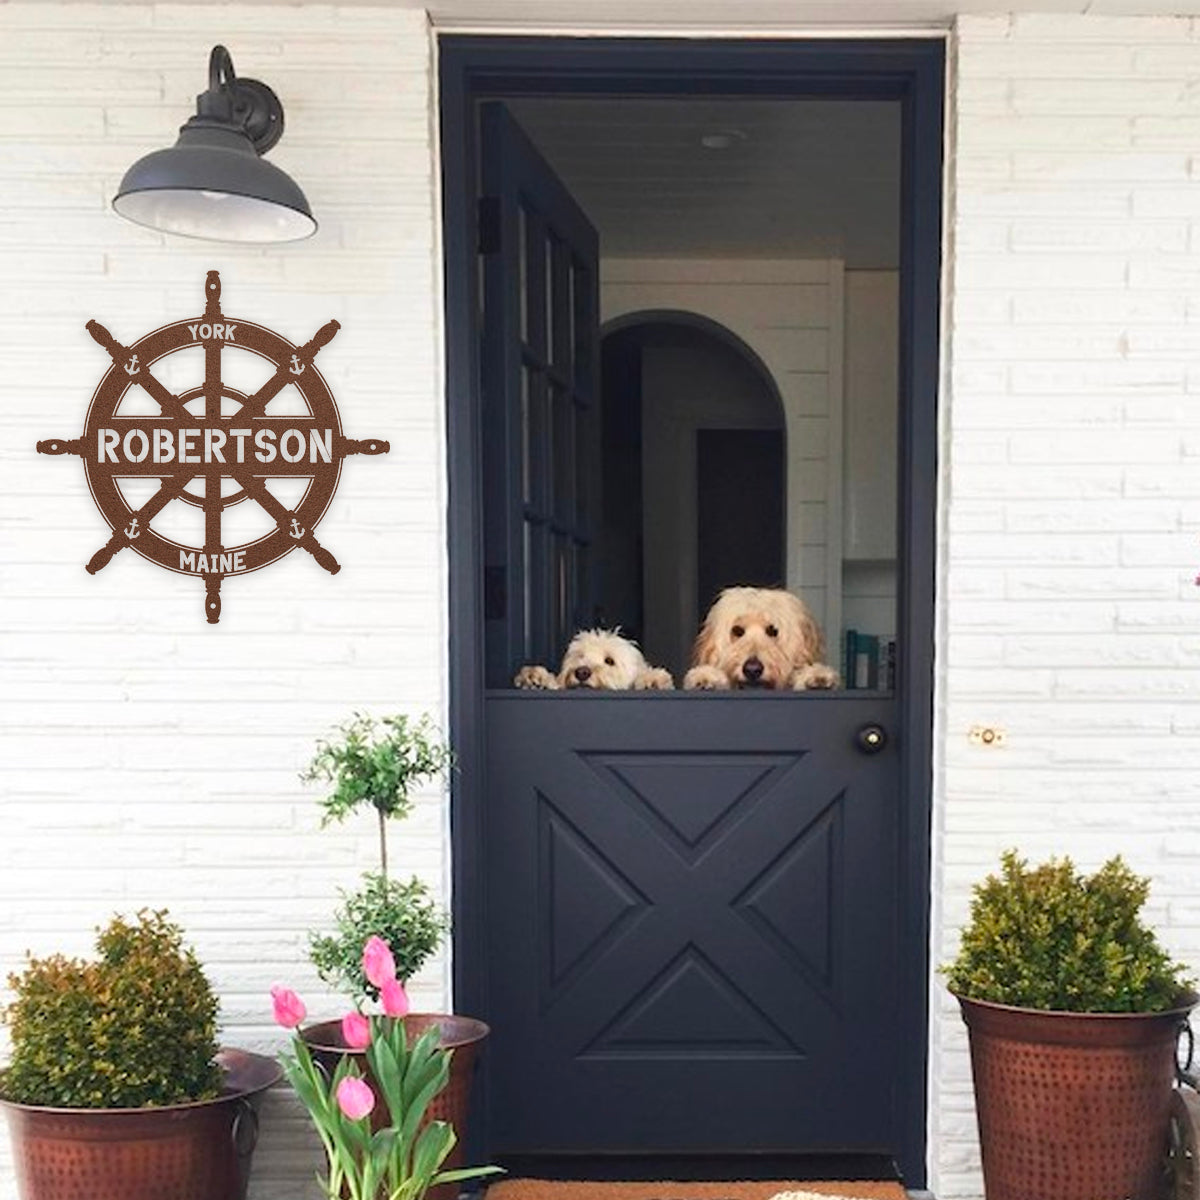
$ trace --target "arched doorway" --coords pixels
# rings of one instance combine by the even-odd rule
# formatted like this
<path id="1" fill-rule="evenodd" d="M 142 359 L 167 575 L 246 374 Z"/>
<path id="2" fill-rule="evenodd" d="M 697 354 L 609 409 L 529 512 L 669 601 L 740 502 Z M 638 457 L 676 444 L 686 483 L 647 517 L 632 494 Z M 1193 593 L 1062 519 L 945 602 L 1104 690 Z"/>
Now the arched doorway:
<path id="1" fill-rule="evenodd" d="M 722 587 L 740 583 L 781 587 L 786 575 L 786 429 L 782 402 L 770 374 L 750 349 L 727 328 L 694 313 L 654 311 L 626 315 L 602 330 L 601 521 L 598 562 L 598 616 L 603 623 L 621 626 L 641 642 L 649 658 L 680 676 L 687 667 L 691 643 L 704 612 Z"/>

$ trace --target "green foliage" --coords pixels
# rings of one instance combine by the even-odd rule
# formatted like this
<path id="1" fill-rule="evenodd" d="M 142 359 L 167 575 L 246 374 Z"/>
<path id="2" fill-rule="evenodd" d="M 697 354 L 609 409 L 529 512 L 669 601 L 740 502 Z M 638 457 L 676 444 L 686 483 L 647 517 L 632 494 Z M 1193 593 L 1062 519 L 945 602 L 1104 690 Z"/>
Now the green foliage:
<path id="1" fill-rule="evenodd" d="M 449 917 L 434 901 L 426 885 L 415 876 L 406 882 L 390 879 L 381 873 L 365 873 L 361 887 L 354 893 L 341 892 L 343 903 L 335 912 L 336 932 L 330 935 L 310 933 L 310 958 L 324 981 L 335 988 L 348 990 L 355 995 L 378 999 L 378 991 L 364 976 L 362 962 L 363 945 L 374 934 L 387 943 L 395 958 L 397 977 L 403 982 L 411 978 L 425 961 L 435 953 L 449 929 Z"/>
<path id="2" fill-rule="evenodd" d="M 323 801 L 323 824 L 341 821 L 365 804 L 371 806 L 383 817 L 404 818 L 412 809 L 411 789 L 423 781 L 434 777 L 453 764 L 452 753 L 427 715 L 414 722 L 404 715 L 387 716 L 378 721 L 369 715 L 357 714 L 339 728 L 340 741 L 318 741 L 318 750 L 302 779 L 333 784 L 333 790 Z"/>
<path id="3" fill-rule="evenodd" d="M 12 1061 L 0 1077 L 0 1095 L 20 1103 L 73 1108 L 129 1108 L 157 1106 L 211 1098 L 219 1094 L 223 1077 L 215 1062 L 217 1001 L 193 951 L 182 946 L 182 931 L 168 920 L 166 912 L 141 911 L 132 925 L 118 916 L 97 936 L 98 961 L 87 962 L 58 955 L 29 960 L 24 973 L 8 977 L 16 998 L 3 1015 L 11 1030 Z"/>
<path id="4" fill-rule="evenodd" d="M 499 1173 L 496 1167 L 441 1170 L 456 1142 L 455 1130 L 445 1122 L 425 1119 L 430 1103 L 448 1084 L 451 1052 L 438 1046 L 439 1030 L 430 1028 L 410 1046 L 403 1021 L 371 1017 L 371 1040 L 366 1056 L 377 1093 L 387 1109 L 388 1125 L 373 1132 L 366 1118 L 352 1119 L 340 1110 L 336 1097 L 339 1084 L 347 1077 L 362 1077 L 352 1056 L 344 1055 L 331 1080 L 318 1070 L 303 1039 L 293 1038 L 292 1052 L 282 1058 L 285 1073 L 311 1117 L 326 1152 L 327 1174 L 320 1182 L 329 1200 L 422 1200 L 430 1188 Z"/>
<path id="5" fill-rule="evenodd" d="M 1149 880 L 1135 875 L 1118 855 L 1089 877 L 1079 874 L 1070 858 L 1054 859 L 1032 868 L 1011 849 L 1002 856 L 1002 872 L 975 886 L 970 916 L 957 959 L 946 969 L 951 991 L 966 998 L 1042 1010 L 1080 1012 L 1154 1012 L 1174 1008 L 1191 985 L 1181 964 L 1174 964 L 1138 915 L 1149 893 Z"/>

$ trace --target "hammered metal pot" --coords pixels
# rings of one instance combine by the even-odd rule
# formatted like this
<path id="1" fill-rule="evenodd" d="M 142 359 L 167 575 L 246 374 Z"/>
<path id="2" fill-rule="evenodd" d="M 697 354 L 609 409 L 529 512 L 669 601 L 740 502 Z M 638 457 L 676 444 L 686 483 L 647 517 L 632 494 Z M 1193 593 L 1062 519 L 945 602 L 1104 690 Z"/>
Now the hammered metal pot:
<path id="1" fill-rule="evenodd" d="M 257 1140 L 257 1109 L 263 1093 L 283 1076 L 274 1059 L 238 1050 L 222 1049 L 216 1058 L 226 1074 L 223 1094 L 214 1100 L 139 1109 L 74 1109 L 33 1106 L 0 1100 L 10 1126 L 20 1200 L 244 1200 L 253 1148 Z"/>
<path id="2" fill-rule="evenodd" d="M 430 1103 L 427 1119 L 447 1121 L 454 1129 L 458 1139 L 445 1165 L 446 1170 L 465 1167 L 466 1128 L 469 1112 L 471 1086 L 478 1048 L 491 1031 L 487 1024 L 474 1018 L 448 1014 L 426 1014 L 410 1013 L 404 1019 L 410 1043 L 432 1027 L 439 1028 L 439 1046 L 453 1051 L 447 1087 Z M 344 1054 L 352 1057 L 379 1100 L 379 1093 L 363 1051 L 349 1050 L 342 1037 L 340 1021 L 335 1020 L 315 1024 L 300 1031 L 316 1062 L 332 1075 Z M 427 1192 L 429 1200 L 455 1200 L 460 1190 L 455 1185 L 442 1185 Z M 377 1130 L 387 1124 L 389 1116 L 383 1103 L 378 1102 L 372 1116 L 372 1127 Z"/>
<path id="3" fill-rule="evenodd" d="M 1081 1014 L 1022 1009 L 957 997 L 968 1027 L 986 1200 L 1162 1200 L 1177 1037 L 1197 997 L 1171 1011 L 1149 1014 Z"/>

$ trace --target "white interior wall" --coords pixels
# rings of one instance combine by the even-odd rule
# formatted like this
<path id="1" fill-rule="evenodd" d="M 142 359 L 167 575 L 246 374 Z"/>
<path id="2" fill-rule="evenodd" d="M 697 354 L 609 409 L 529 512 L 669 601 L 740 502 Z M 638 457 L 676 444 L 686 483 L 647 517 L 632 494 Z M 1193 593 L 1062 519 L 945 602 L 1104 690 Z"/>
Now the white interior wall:
<path id="1" fill-rule="evenodd" d="M 886 639 L 895 637 L 897 584 L 896 558 L 899 379 L 899 275 L 895 270 L 847 270 L 845 274 L 844 501 L 842 627 Z"/>
<path id="2" fill-rule="evenodd" d="M 841 541 L 827 532 L 842 527 L 841 428 L 843 269 L 839 260 L 774 262 L 768 260 L 604 259 L 601 263 L 601 312 L 604 323 L 638 312 L 672 311 L 698 314 L 727 328 L 757 355 L 779 389 L 786 419 L 788 520 L 787 587 L 801 595 L 828 631 L 840 628 Z"/>
<path id="3" fill-rule="evenodd" d="M 642 408 L 643 444 L 642 448 L 645 621 L 643 644 L 649 654 L 662 647 L 653 660 L 669 667 L 680 682 L 690 663 L 691 649 L 704 612 L 697 611 L 698 563 L 697 494 L 697 432 L 702 429 L 779 429 L 783 418 L 777 401 L 765 382 L 748 365 L 731 359 L 735 351 L 702 343 L 685 346 L 649 345 L 643 353 Z M 793 542 L 803 546 L 805 537 L 824 536 L 824 527 L 812 530 L 802 528 L 807 516 L 814 525 L 824 516 L 823 504 L 792 505 L 791 518 L 802 526 L 792 532 Z"/>

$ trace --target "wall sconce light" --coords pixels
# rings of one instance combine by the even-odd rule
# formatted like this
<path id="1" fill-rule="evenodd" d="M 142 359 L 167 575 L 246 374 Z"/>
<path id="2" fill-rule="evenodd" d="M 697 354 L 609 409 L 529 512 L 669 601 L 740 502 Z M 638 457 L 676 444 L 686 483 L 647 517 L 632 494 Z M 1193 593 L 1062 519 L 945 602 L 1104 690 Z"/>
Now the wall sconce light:
<path id="1" fill-rule="evenodd" d="M 116 213 L 136 223 L 180 235 L 231 242 L 256 243 L 294 241 L 310 236 L 318 228 L 302 190 L 285 172 L 260 158 L 277 143 L 283 132 L 283 109 L 273 90 L 257 80 L 236 77 L 228 49 L 218 44 L 210 54 L 208 89 L 197 97 L 197 113 L 182 127 L 175 147 L 147 154 L 126 171 L 112 204 Z"/>

